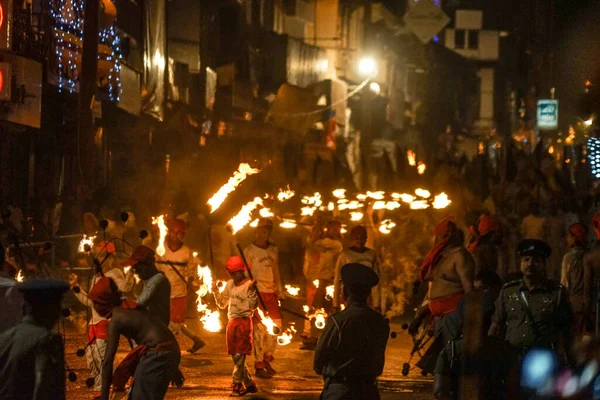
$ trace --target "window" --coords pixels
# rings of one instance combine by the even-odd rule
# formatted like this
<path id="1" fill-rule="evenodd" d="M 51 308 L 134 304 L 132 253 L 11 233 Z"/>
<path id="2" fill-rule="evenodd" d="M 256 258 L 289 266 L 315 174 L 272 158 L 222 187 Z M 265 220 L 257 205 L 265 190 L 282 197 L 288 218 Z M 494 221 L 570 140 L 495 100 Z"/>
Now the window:
<path id="1" fill-rule="evenodd" d="M 465 47 L 465 30 L 455 30 L 454 44 L 456 49 L 464 49 Z"/>
<path id="2" fill-rule="evenodd" d="M 479 47 L 479 31 L 477 30 L 472 30 L 468 31 L 468 48 L 473 50 L 477 50 Z"/>

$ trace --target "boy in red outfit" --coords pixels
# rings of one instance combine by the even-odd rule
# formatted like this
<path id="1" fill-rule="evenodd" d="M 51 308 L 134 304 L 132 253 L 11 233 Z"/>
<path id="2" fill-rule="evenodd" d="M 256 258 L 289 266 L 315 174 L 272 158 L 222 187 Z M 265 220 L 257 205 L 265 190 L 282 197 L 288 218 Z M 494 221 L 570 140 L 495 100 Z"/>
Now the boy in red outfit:
<path id="1" fill-rule="evenodd" d="M 252 353 L 252 315 L 258 304 L 258 299 L 254 280 L 249 280 L 245 275 L 245 265 L 240 256 L 229 257 L 226 268 L 231 277 L 222 291 L 216 287 L 216 283 L 213 282 L 213 291 L 217 305 L 223 309 L 228 306 L 228 316 L 229 320 L 226 332 L 226 344 L 228 353 L 232 356 L 234 364 L 232 391 L 231 396 L 242 396 L 248 393 L 256 393 L 258 390 L 245 363 L 246 357 Z"/>

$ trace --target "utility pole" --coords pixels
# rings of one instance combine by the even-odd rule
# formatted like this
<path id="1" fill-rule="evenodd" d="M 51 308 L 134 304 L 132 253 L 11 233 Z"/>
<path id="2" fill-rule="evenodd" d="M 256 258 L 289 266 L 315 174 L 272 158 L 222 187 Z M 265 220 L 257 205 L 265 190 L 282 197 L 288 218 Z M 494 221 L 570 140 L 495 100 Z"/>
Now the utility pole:
<path id="1" fill-rule="evenodd" d="M 92 111 L 91 109 L 97 83 L 97 61 L 99 6 L 99 0 L 86 0 L 84 8 L 84 32 L 82 50 L 81 72 L 79 82 L 78 122 L 77 123 L 78 145 L 77 149 L 80 177 L 80 183 L 88 182 L 92 189 L 94 185 L 93 176 L 94 154 L 92 133 L 93 129 Z"/>
<path id="2" fill-rule="evenodd" d="M 372 95 L 368 84 L 362 91 L 362 117 L 361 138 L 360 143 L 362 156 L 364 161 L 363 168 L 363 174 L 362 178 L 363 188 L 370 189 L 375 189 L 370 187 L 372 170 L 372 139 L 373 141 L 372 128 L 371 111 Z M 363 54 L 370 54 L 371 47 L 370 28 L 372 16 L 371 0 L 364 0 L 363 7 L 363 28 L 364 32 L 363 45 Z"/>

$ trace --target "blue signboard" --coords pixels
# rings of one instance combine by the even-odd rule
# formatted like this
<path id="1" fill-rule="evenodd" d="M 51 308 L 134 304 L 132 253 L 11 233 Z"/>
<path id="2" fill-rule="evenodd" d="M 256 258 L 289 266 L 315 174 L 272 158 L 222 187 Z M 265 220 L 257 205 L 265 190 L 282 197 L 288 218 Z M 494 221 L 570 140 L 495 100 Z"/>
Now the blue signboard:
<path id="1" fill-rule="evenodd" d="M 553 130 L 558 128 L 558 100 L 538 100 L 537 105 L 537 125 L 540 130 Z"/>

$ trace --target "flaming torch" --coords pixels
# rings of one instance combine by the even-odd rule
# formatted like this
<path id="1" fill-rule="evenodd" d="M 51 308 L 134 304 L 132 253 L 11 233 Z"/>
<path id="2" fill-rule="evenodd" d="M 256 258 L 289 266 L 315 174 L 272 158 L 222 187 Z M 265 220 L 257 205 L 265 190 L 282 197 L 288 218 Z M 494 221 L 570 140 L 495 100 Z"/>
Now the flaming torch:
<path id="1" fill-rule="evenodd" d="M 324 329 L 326 322 L 327 314 L 324 309 L 320 309 L 315 312 L 314 316 L 315 320 L 315 327 L 320 330 Z"/>
<path id="2" fill-rule="evenodd" d="M 295 192 L 289 188 L 289 185 L 288 187 L 285 191 L 280 189 L 279 194 L 278 192 L 277 197 L 278 201 L 283 202 L 290 199 L 291 198 L 295 195 Z"/>
<path id="3" fill-rule="evenodd" d="M 295 297 L 299 295 L 300 289 L 299 287 L 294 287 L 286 283 L 285 288 L 289 295 Z"/>
<path id="4" fill-rule="evenodd" d="M 328 301 L 332 299 L 333 299 L 334 295 L 334 285 L 330 285 L 326 287 L 326 292 L 325 299 Z"/>
<path id="5" fill-rule="evenodd" d="M 419 175 L 423 175 L 425 173 L 426 169 L 426 164 L 422 163 L 423 162 L 418 162 L 417 169 Z"/>
<path id="6" fill-rule="evenodd" d="M 156 252 L 159 256 L 163 256 L 166 252 L 165 244 L 165 240 L 167 235 L 167 228 L 164 219 L 164 215 L 160 215 L 159 217 L 152 217 L 152 225 L 158 225 L 160 233 L 158 243 L 156 248 Z"/>
<path id="7" fill-rule="evenodd" d="M 211 208 L 211 213 L 217 210 L 222 204 L 230 193 L 234 191 L 248 176 L 260 172 L 260 170 L 251 168 L 249 164 L 245 163 L 241 163 L 238 168 L 238 170 L 234 172 L 233 176 L 229 179 L 227 183 L 220 188 L 208 201 L 207 203 Z"/>
<path id="8" fill-rule="evenodd" d="M 392 221 L 393 220 L 387 219 L 383 221 L 382 221 L 380 225 L 379 230 L 382 234 L 387 234 L 391 233 L 391 231 L 396 225 L 397 224 Z"/>
<path id="9" fill-rule="evenodd" d="M 255 197 L 254 199 L 243 206 L 242 207 L 238 214 L 229 220 L 228 224 L 232 229 L 234 235 L 241 229 L 248 224 L 251 220 L 251 215 L 252 211 L 258 207 L 263 205 L 263 200 L 259 197 Z"/>
<path id="10" fill-rule="evenodd" d="M 24 281 L 24 277 L 22 273 L 22 271 L 23 270 L 19 269 L 18 274 L 16 278 L 17 282 L 23 283 L 22 282 Z"/>
<path id="11" fill-rule="evenodd" d="M 297 332 L 294 326 L 292 324 L 290 327 L 285 330 L 282 334 L 277 337 L 277 344 L 281 346 L 284 346 L 290 343 L 292 339 L 294 334 Z"/>
<path id="12" fill-rule="evenodd" d="M 78 252 L 81 253 L 86 252 L 86 245 L 91 246 L 89 247 L 93 246 L 93 243 L 96 238 L 96 236 L 89 236 L 89 237 L 84 234 L 82 239 L 79 244 L 78 248 Z"/>
<path id="13" fill-rule="evenodd" d="M 435 196 L 434 200 L 432 204 L 435 209 L 442 209 L 447 207 L 451 202 L 448 197 L 444 192 L 443 192 L 436 196 Z"/>
<path id="14" fill-rule="evenodd" d="M 209 292 L 212 285 L 212 275 L 209 267 L 197 266 L 197 275 L 200 280 L 202 280 L 202 284 L 197 292 L 198 296 L 197 303 L 197 311 L 202 314 L 200 321 L 202 322 L 204 329 L 210 332 L 219 332 L 222 328 L 220 320 L 219 312 L 208 309 L 208 305 L 202 303 L 202 298 Z"/>
<path id="15" fill-rule="evenodd" d="M 289 219 L 283 219 L 279 226 L 282 228 L 287 229 L 292 229 L 297 227 L 297 223 L 293 220 Z"/>
<path id="16" fill-rule="evenodd" d="M 412 150 L 408 150 L 407 153 L 407 159 L 410 166 L 416 166 L 416 155 Z"/>

